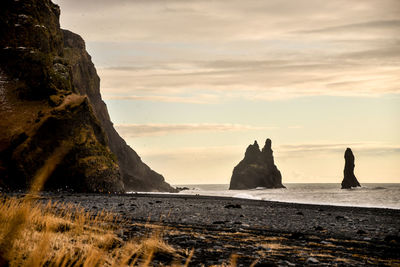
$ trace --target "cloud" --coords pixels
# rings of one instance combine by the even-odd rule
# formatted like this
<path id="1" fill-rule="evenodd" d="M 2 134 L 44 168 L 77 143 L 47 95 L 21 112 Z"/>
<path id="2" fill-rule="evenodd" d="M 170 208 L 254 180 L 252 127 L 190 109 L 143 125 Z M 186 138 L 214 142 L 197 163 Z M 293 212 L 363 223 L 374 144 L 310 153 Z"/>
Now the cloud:
<path id="1" fill-rule="evenodd" d="M 217 99 L 217 97 L 213 95 L 209 95 L 203 94 L 201 95 L 188 97 L 174 96 L 152 95 L 138 96 L 140 95 L 124 95 L 120 96 L 116 95 L 105 95 L 104 94 L 103 99 L 108 100 L 123 100 L 146 101 L 156 102 L 179 103 L 202 104 L 206 104 L 215 103 Z"/>
<path id="2" fill-rule="evenodd" d="M 329 1 L 303 0 L 298 0 L 294 6 L 291 0 L 276 0 L 264 1 L 250 0 L 246 1 L 234 0 L 227 2 L 221 0 L 212 2 L 201 0 L 192 1 L 172 0 L 168 1 L 150 0 L 145 1 L 139 0 L 132 1 L 120 0 L 109 1 L 105 0 L 56 0 L 62 7 L 62 22 L 81 29 L 86 33 L 90 41 L 95 40 L 156 40 L 160 41 L 173 40 L 206 40 L 211 41 L 218 40 L 263 39 L 293 30 L 312 30 L 317 25 L 322 28 L 337 27 L 344 24 L 357 24 L 384 18 L 389 21 L 398 19 L 399 4 L 397 0 L 387 0 L 377 1 L 369 0 L 356 3 L 342 0 Z"/>
<path id="3" fill-rule="evenodd" d="M 377 30 L 386 32 L 389 31 L 394 31 L 398 32 L 400 29 L 400 20 L 376 20 L 374 21 L 369 21 L 365 22 L 342 25 L 332 27 L 320 28 L 311 30 L 303 31 L 299 33 L 328 33 L 349 32 L 353 32 L 351 33 L 362 31 L 368 31 Z"/>
<path id="4" fill-rule="evenodd" d="M 286 157 L 302 155 L 311 153 L 315 154 L 344 153 L 345 149 L 349 146 L 354 152 L 366 154 L 383 154 L 400 153 L 400 146 L 398 145 L 377 143 L 378 142 L 360 142 L 358 143 L 320 143 L 298 144 L 286 144 L 278 146 L 276 150 L 278 154 L 283 155 Z"/>
<path id="5" fill-rule="evenodd" d="M 398 41 L 400 4 L 398 0 L 372 0 L 358 1 L 334 0 L 330 1 L 298 0 L 294 6 L 291 0 L 249 1 L 233 0 L 228 3 L 222 0 L 212 1 L 198 0 L 194 1 L 126 0 L 57 0 L 62 10 L 62 26 L 82 34 L 97 66 L 102 80 L 102 92 L 106 99 L 193 103 L 198 104 L 231 100 L 262 101 L 321 95 L 366 97 L 400 93 L 400 54 Z"/>
<path id="6" fill-rule="evenodd" d="M 200 132 L 216 132 L 239 131 L 262 130 L 270 129 L 274 129 L 277 127 L 263 127 L 246 125 L 238 124 L 217 124 L 213 123 L 207 124 L 208 123 L 196 124 L 153 124 L 118 124 L 114 126 L 120 134 L 125 138 L 134 137 L 159 136 L 161 135 L 178 134 Z"/>
<path id="7" fill-rule="evenodd" d="M 294 98 L 298 97 L 322 95 L 372 97 L 391 93 L 400 94 L 399 66 L 400 60 L 396 49 L 391 51 L 374 51 L 368 58 L 368 52 L 347 53 L 349 55 L 339 55 L 328 60 L 323 58 L 310 60 L 306 58 L 297 61 L 281 60 L 248 60 L 244 61 L 234 60 L 200 62 L 198 61 L 181 63 L 182 67 L 167 65 L 161 68 L 146 67 L 140 70 L 128 70 L 124 68 L 107 68 L 99 70 L 102 78 L 102 90 L 107 99 L 120 99 L 147 100 L 165 102 L 204 103 L 213 103 L 235 99 L 257 101 Z M 380 53 L 385 54 L 386 61 L 379 58 L 383 57 Z"/>
<path id="8" fill-rule="evenodd" d="M 290 144 L 277 145 L 272 147 L 276 159 L 283 162 L 289 159 L 294 159 L 303 158 L 311 160 L 324 155 L 329 156 L 335 155 L 336 158 L 342 158 L 347 147 L 351 147 L 353 152 L 356 156 L 360 155 L 371 156 L 386 156 L 395 155 L 400 156 L 400 145 L 386 144 L 371 142 L 365 143 L 346 143 Z M 178 165 L 185 166 L 184 162 L 192 161 L 196 161 L 198 165 L 206 165 L 210 162 L 228 164 L 229 170 L 243 158 L 246 147 L 242 147 L 237 145 L 229 145 L 225 146 L 184 147 L 169 149 L 156 149 L 144 148 L 140 154 L 149 159 L 157 161 L 171 161 Z"/>
<path id="9" fill-rule="evenodd" d="M 343 59 L 352 60 L 356 60 L 362 62 L 372 62 L 370 61 L 380 62 L 386 65 L 394 65 L 400 63 L 400 41 L 392 41 L 382 46 L 384 47 L 352 52 L 342 54 L 341 57 Z M 399 30 L 400 33 L 400 27 Z"/>
<path id="10" fill-rule="evenodd" d="M 217 159 L 230 159 L 235 158 L 237 159 L 243 156 L 244 150 L 239 146 L 235 146 L 217 146 L 195 147 L 188 147 L 169 149 L 162 149 L 158 150 L 150 149 L 143 149 L 142 154 L 147 157 L 155 158 L 160 159 L 178 160 L 182 161 L 189 160 L 193 160 L 193 156 L 195 155 L 196 159 L 203 159 L 207 161 Z"/>

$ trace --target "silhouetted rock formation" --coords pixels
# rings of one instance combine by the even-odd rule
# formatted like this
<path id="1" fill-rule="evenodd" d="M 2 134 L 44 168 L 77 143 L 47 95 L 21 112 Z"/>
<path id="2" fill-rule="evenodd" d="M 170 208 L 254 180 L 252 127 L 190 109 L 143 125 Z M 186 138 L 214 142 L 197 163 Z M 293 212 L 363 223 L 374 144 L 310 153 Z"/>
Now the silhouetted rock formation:
<path id="1" fill-rule="evenodd" d="M 256 140 L 253 145 L 249 145 L 246 150 L 244 159 L 234 168 L 229 188 L 230 190 L 241 189 L 250 189 L 259 187 L 272 188 L 285 188 L 282 184 L 282 179 L 281 174 L 274 163 L 273 152 L 271 148 L 271 140 L 267 139 L 264 147 L 261 152 Z"/>
<path id="2" fill-rule="evenodd" d="M 60 8 L 49 0 L 26 0 L 22 1 L 2 0 L 0 4 L 0 117 L 0 187 L 11 188 L 26 188 L 31 183 L 31 179 L 58 147 L 67 146 L 69 151 L 55 170 L 45 185 L 47 189 L 71 188 L 77 191 L 102 192 L 145 191 L 176 191 L 167 184 L 162 176 L 150 169 L 116 132 L 110 120 L 106 106 L 100 95 L 100 80 L 90 57 L 85 48 L 85 43 L 81 37 L 69 31 L 60 29 L 59 20 Z"/>
<path id="3" fill-rule="evenodd" d="M 343 189 L 348 189 L 354 187 L 360 187 L 360 185 L 356 178 L 354 174 L 354 169 L 355 165 L 354 163 L 355 159 L 351 149 L 347 148 L 344 155 L 345 160 L 344 175 L 343 182 L 342 180 L 341 187 Z"/>

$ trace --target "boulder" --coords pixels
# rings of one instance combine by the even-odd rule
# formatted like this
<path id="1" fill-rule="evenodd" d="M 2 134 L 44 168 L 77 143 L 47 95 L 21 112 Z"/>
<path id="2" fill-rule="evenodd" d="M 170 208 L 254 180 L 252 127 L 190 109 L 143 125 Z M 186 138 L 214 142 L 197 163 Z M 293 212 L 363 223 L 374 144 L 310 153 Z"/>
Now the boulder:
<path id="1" fill-rule="evenodd" d="M 354 165 L 355 158 L 351 149 L 347 148 L 344 155 L 345 160 L 344 175 L 343 182 L 342 180 L 341 187 L 343 189 L 349 189 L 353 187 L 359 187 L 361 186 L 358 181 L 354 174 L 355 163 Z"/>
<path id="2" fill-rule="evenodd" d="M 253 145 L 249 145 L 246 150 L 244 159 L 234 168 L 230 183 L 229 190 L 246 189 L 251 189 L 259 187 L 270 188 L 285 188 L 282 184 L 282 179 L 281 174 L 274 163 L 273 152 L 271 148 L 271 140 L 267 139 L 263 148 L 261 151 L 256 140 Z"/>

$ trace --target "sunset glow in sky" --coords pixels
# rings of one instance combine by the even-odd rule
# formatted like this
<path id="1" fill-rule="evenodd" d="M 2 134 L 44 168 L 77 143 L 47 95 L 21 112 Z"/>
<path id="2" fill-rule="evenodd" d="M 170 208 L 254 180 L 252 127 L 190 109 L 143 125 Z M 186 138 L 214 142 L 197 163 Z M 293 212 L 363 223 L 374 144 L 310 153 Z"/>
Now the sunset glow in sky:
<path id="1" fill-rule="evenodd" d="M 343 156 L 346 147 L 351 147 L 356 157 L 355 173 L 360 183 L 383 182 L 400 182 L 400 0 L 333 0 L 329 1 L 311 0 L 228 1 L 170 0 L 55 0 L 61 6 L 61 26 L 81 35 L 85 39 L 87 47 L 101 79 L 101 92 L 117 131 L 151 168 L 162 174 L 170 184 L 229 183 L 234 166 L 243 158 L 246 147 L 255 140 L 262 144 L 271 137 L 276 163 L 282 174 L 284 184 L 292 182 L 302 183 L 341 182 L 344 164 Z"/>

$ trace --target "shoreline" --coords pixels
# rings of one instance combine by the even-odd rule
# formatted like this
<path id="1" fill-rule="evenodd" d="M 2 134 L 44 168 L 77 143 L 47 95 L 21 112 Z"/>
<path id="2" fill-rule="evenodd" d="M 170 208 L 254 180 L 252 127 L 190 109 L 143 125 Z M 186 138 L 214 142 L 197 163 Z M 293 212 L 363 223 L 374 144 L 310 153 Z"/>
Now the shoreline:
<path id="1" fill-rule="evenodd" d="M 202 199 L 229 200 L 239 200 L 252 202 L 257 203 L 268 203 L 280 205 L 295 206 L 307 206 L 324 207 L 328 207 L 348 209 L 358 209 L 381 210 L 391 210 L 400 212 L 400 208 L 386 207 L 355 206 L 347 205 L 334 204 L 318 203 L 313 203 L 291 202 L 287 201 L 265 200 L 259 199 L 245 198 L 230 196 L 203 195 L 197 194 L 190 194 L 162 192 L 137 192 L 115 193 L 81 193 L 61 191 L 62 192 L 46 191 L 39 192 L 39 196 L 47 197 L 56 196 L 54 197 L 67 195 L 70 196 L 78 196 L 82 195 L 87 196 L 127 196 L 125 197 L 133 196 L 138 197 L 171 198 L 175 198 L 179 199 L 184 198 Z M 0 191 L 0 195 L 2 194 L 12 196 L 20 196 L 24 195 L 29 194 L 28 192 L 12 191 Z"/>
<path id="2" fill-rule="evenodd" d="M 152 196 L 163 198 L 161 197 L 176 196 L 181 196 L 185 198 L 192 197 L 196 198 L 213 199 L 227 199 L 225 200 L 233 199 L 231 200 L 238 199 L 247 201 L 264 202 L 268 202 L 280 204 L 308 205 L 315 206 L 327 206 L 347 208 L 351 208 L 374 209 L 382 209 L 387 210 L 385 209 L 400 211 L 400 208 L 386 207 L 378 207 L 358 206 L 344 205 L 336 204 L 314 203 L 309 203 L 282 201 L 268 200 L 245 198 L 229 196 L 221 196 L 203 195 L 175 193 L 164 193 L 156 192 L 152 193 L 146 192 L 128 192 L 120 195 L 132 195 L 132 194 L 136 196 L 141 195 L 149 197 Z"/>

